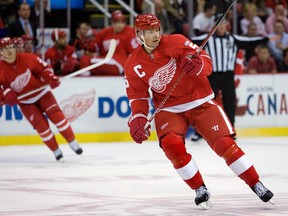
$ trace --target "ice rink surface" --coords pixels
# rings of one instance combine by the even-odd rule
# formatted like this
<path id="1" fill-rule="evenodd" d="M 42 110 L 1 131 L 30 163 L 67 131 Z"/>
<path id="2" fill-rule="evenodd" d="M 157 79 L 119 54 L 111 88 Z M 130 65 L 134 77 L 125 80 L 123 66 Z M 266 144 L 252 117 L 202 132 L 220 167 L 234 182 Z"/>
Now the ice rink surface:
<path id="1" fill-rule="evenodd" d="M 52 154 L 45 145 L 27 146 L 12 146 L 0 147 L 0 216 L 7 216 L 144 216 L 195 216 L 199 215 L 212 216 L 269 216 L 288 215 L 288 137 L 272 137 L 270 138 L 238 138 L 237 143 L 243 149 L 258 171 L 262 181 L 274 194 L 274 206 L 269 203 L 263 203 L 242 180 L 238 179 L 226 165 L 224 161 L 215 154 L 204 141 L 197 143 L 193 143 L 187 139 L 186 147 L 195 159 L 207 185 L 211 192 L 211 200 L 213 207 L 208 210 L 203 210 L 194 204 L 195 193 L 182 181 L 166 158 L 156 142 L 147 142 L 141 145 L 130 143 L 97 143 L 81 144 L 84 150 L 83 157 L 75 155 L 68 145 L 61 145 L 64 154 L 65 162 L 56 162 Z"/>

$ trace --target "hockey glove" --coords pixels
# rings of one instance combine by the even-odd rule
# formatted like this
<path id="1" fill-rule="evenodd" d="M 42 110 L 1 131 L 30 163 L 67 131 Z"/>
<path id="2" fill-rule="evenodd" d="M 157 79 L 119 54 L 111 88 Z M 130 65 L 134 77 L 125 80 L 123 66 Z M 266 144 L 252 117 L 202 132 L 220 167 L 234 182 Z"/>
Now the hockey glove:
<path id="1" fill-rule="evenodd" d="M 136 114 L 132 116 L 131 116 L 128 121 L 128 125 L 130 128 L 130 134 L 133 139 L 136 143 L 141 144 L 142 142 L 147 140 L 150 135 L 150 128 L 151 128 L 150 124 L 146 130 L 144 128 L 146 124 L 148 121 L 147 117 L 143 114 Z"/>
<path id="2" fill-rule="evenodd" d="M 48 71 L 44 71 L 42 75 L 43 80 L 47 82 L 48 82 L 48 83 L 52 89 L 56 88 L 57 87 L 60 85 L 60 81 L 58 77 L 53 73 Z"/>
<path id="3" fill-rule="evenodd" d="M 19 103 L 18 99 L 17 98 L 17 94 L 10 88 L 6 88 L 8 89 L 4 89 L 3 92 L 1 89 L 2 98 L 3 96 L 4 101 L 11 106 L 12 106 Z"/>
<path id="4" fill-rule="evenodd" d="M 202 72 L 203 68 L 203 63 L 202 59 L 198 56 L 185 56 L 181 61 L 180 66 L 182 70 L 190 76 L 197 76 Z"/>

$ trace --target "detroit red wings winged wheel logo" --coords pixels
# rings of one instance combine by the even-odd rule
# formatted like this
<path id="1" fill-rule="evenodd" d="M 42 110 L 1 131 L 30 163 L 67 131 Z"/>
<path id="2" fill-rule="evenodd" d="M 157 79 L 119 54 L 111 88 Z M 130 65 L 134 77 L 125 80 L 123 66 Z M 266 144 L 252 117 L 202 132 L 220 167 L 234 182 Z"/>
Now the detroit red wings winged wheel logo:
<path id="1" fill-rule="evenodd" d="M 77 118 L 88 110 L 93 104 L 95 100 L 96 94 L 96 93 L 95 89 L 92 90 L 86 93 L 79 94 L 75 94 L 64 100 L 60 103 L 60 105 L 65 116 L 70 122 L 72 122 L 77 119 Z"/>

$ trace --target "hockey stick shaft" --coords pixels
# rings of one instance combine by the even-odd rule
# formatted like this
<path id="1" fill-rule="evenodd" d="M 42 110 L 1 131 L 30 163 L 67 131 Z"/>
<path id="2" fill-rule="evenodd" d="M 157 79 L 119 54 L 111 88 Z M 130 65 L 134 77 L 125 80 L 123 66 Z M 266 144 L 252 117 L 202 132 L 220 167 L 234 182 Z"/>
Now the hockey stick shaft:
<path id="1" fill-rule="evenodd" d="M 116 40 L 114 39 L 113 38 L 110 42 L 110 44 L 108 52 L 104 59 L 98 62 L 87 67 L 81 69 L 77 71 L 60 78 L 61 81 L 64 81 L 71 78 L 76 76 L 93 69 L 102 65 L 106 63 L 111 60 L 116 48 Z M 43 86 L 28 92 L 19 96 L 18 95 L 18 100 L 20 100 L 30 95 L 40 91 L 48 87 L 49 87 L 49 85 L 45 85 Z"/>
<path id="2" fill-rule="evenodd" d="M 145 124 L 144 129 L 146 130 L 155 117 L 158 112 L 160 112 L 160 111 L 170 96 L 174 90 L 178 85 L 182 79 L 184 77 L 185 73 L 183 70 L 182 72 L 174 84 L 161 102 L 158 107 L 148 120 L 149 121 Z M 237 0 L 232 0 L 230 4 L 225 12 L 217 21 L 214 26 L 208 34 L 202 43 L 197 51 L 195 56 L 198 56 L 203 49 L 205 45 L 206 45 L 208 41 L 214 33 L 224 19 L 227 14 L 232 7 L 236 1 Z"/>

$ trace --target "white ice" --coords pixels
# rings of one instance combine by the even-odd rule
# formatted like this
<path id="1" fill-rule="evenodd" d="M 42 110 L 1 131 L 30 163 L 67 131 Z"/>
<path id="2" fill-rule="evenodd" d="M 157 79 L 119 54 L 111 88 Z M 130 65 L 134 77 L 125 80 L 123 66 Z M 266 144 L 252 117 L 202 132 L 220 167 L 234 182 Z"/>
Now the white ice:
<path id="1" fill-rule="evenodd" d="M 208 210 L 203 210 L 194 204 L 195 193 L 182 181 L 159 147 L 157 142 L 147 142 L 140 145 L 132 143 L 89 143 L 81 144 L 84 150 L 83 157 L 74 154 L 68 145 L 60 145 L 64 153 L 65 162 L 61 163 L 55 161 L 53 154 L 44 145 L 22 146 L 10 146 L 0 147 L 0 216 L 7 216 L 97 216 L 194 216 L 198 215 L 217 216 L 267 216 L 288 215 L 288 137 L 272 137 L 268 138 L 238 138 L 237 143 L 243 149 L 258 171 L 261 180 L 274 194 L 274 206 L 269 203 L 263 203 L 244 182 L 235 176 L 222 159 L 217 156 L 208 146 L 205 142 L 195 143 L 187 140 L 187 149 L 193 156 L 212 195 L 211 200 L 213 207 Z"/>

